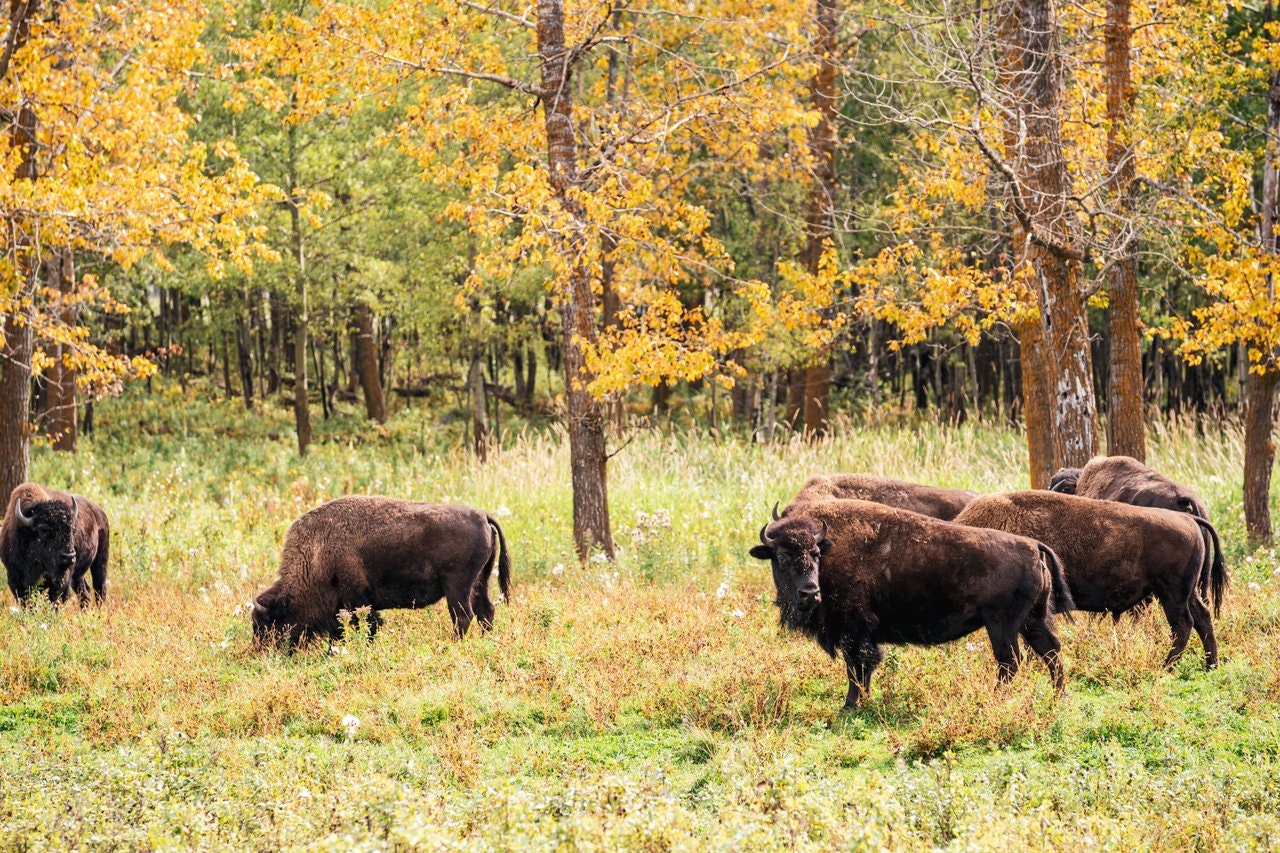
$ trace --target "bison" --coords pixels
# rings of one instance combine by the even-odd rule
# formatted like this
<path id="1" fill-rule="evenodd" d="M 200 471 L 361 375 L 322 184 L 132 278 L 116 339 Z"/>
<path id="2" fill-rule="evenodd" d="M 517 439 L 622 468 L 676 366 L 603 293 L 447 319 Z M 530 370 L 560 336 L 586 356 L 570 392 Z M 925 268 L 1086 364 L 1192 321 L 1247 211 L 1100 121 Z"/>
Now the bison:
<path id="1" fill-rule="evenodd" d="M 1050 489 L 1057 492 L 1102 500 L 1109 500 L 1138 506 L 1153 507 L 1186 512 L 1211 521 L 1206 504 L 1195 492 L 1165 477 L 1132 457 L 1124 456 L 1094 457 L 1082 469 L 1064 468 L 1055 473 L 1050 482 Z"/>
<path id="2" fill-rule="evenodd" d="M 62 604 L 74 592 L 82 606 L 90 602 L 90 594 L 84 575 L 91 575 L 94 602 L 105 601 L 109 552 L 109 521 L 101 507 L 86 497 L 52 489 L 33 483 L 23 483 L 11 492 L 0 533 L 0 559 L 6 568 L 9 587 L 20 605 L 26 605 L 33 590 L 42 584 L 50 601 L 56 606 Z"/>
<path id="3" fill-rule="evenodd" d="M 836 474 L 832 475 L 817 475 L 810 478 L 796 495 L 793 502 L 798 503 L 829 499 L 859 499 L 913 512 L 946 521 L 952 520 L 978 493 L 965 490 L 944 488 L 912 483 L 869 474 Z"/>
<path id="4" fill-rule="evenodd" d="M 1217 665 L 1218 650 L 1207 600 L 1211 596 L 1216 614 L 1227 582 L 1216 531 L 1208 521 L 1186 513 L 1116 503 L 1044 491 L 1026 491 L 978 497 L 957 518 L 956 523 L 1029 536 L 1046 544 L 1061 557 L 1076 609 L 1119 616 L 1153 596 L 1161 604 L 1173 632 L 1173 645 L 1164 662 L 1170 668 L 1185 650 L 1193 625 L 1204 645 L 1207 669 Z M 1211 562 L 1205 536 L 1218 554 Z"/>
<path id="5" fill-rule="evenodd" d="M 326 503 L 297 519 L 286 534 L 277 581 L 255 598 L 252 609 L 253 631 L 259 641 L 286 634 L 294 643 L 323 634 L 336 638 L 342 635 L 341 611 L 356 612 L 368 607 L 367 625 L 372 638 L 382 621 L 378 611 L 390 608 L 421 608 L 445 598 L 457 636 L 464 637 L 474 617 L 485 631 L 492 626 L 495 611 L 487 589 L 496 562 L 502 596 L 510 595 L 510 559 L 503 532 L 495 519 L 483 511 L 462 505 L 414 502 L 383 497 L 347 496 Z"/>
<path id="6" fill-rule="evenodd" d="M 1049 547 L 1025 537 L 973 529 L 859 499 L 836 499 L 789 506 L 785 516 L 764 526 L 750 556 L 771 562 L 782 626 L 814 638 L 828 654 L 843 653 L 849 682 L 845 708 L 856 708 L 869 690 L 872 673 L 882 659 L 882 644 L 940 645 L 986 627 L 1002 683 L 1011 679 L 1019 664 L 1019 633 L 1048 667 L 1057 691 L 1066 683 L 1051 614 L 1073 607 L 1058 559 Z"/>
<path id="7" fill-rule="evenodd" d="M 1082 469 L 1064 468 L 1055 473 L 1050 482 L 1050 490 L 1082 497 L 1119 502 L 1137 506 L 1158 508 L 1189 513 L 1206 521 L 1211 521 L 1207 506 L 1195 492 L 1165 477 L 1132 457 L 1124 456 L 1094 457 Z M 1214 557 L 1212 572 L 1225 574 L 1225 566 L 1220 548 L 1212 547 L 1209 531 L 1204 529 L 1205 548 L 1212 549 Z"/>

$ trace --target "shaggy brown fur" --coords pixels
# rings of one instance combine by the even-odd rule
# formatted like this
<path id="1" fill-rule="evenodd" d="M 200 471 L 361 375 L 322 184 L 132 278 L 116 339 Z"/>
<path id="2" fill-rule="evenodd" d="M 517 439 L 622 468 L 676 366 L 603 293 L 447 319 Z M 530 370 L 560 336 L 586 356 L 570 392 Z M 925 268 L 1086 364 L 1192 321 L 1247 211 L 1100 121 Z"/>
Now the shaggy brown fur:
<path id="1" fill-rule="evenodd" d="M 1060 469 L 1051 480 L 1050 490 L 1083 497 L 1184 512 L 1211 522 L 1207 506 L 1195 492 L 1165 477 L 1130 456 L 1094 457 L 1083 469 Z M 1216 531 L 1206 526 L 1202 531 L 1206 549 L 1212 551 L 1213 561 L 1212 576 L 1225 578 L 1225 568 L 1221 551 L 1216 542 Z M 1211 572 L 1205 572 L 1200 579 L 1201 595 L 1207 598 Z"/>
<path id="2" fill-rule="evenodd" d="M 1202 578 L 1211 575 L 1215 609 L 1219 604 L 1226 581 L 1225 569 L 1211 569 L 1202 529 L 1212 530 L 1211 524 L 1190 514 L 1041 491 L 1027 491 L 979 497 L 957 517 L 957 523 L 1010 532 L 1039 539 L 1061 556 L 1076 608 L 1091 612 L 1121 614 L 1153 595 L 1161 604 L 1173 632 L 1173 645 L 1164 664 L 1171 667 L 1183 653 L 1193 626 L 1204 644 L 1207 667 L 1216 666 L 1218 651 L 1209 609 L 1198 590 Z"/>
<path id="3" fill-rule="evenodd" d="M 782 625 L 813 637 L 828 654 L 843 653 L 849 681 L 845 707 L 856 707 L 869 689 L 872 672 L 882 659 L 882 643 L 933 645 L 952 641 L 985 627 L 998 665 L 999 681 L 1008 681 L 1019 666 L 1019 633 L 1049 667 L 1056 688 L 1061 690 L 1065 682 L 1052 616 L 1054 608 L 1070 609 L 1072 604 L 1056 555 L 1040 542 L 992 531 L 981 531 L 861 500 L 828 500 L 789 506 L 786 516 L 761 529 L 762 544 L 751 548 L 751 556 L 771 561 Z"/>
<path id="4" fill-rule="evenodd" d="M 860 499 L 910 511 L 942 520 L 951 520 L 978 494 L 972 491 L 936 487 L 865 474 L 813 475 L 795 496 L 793 503 L 798 503 L 830 499 Z"/>
<path id="5" fill-rule="evenodd" d="M 93 501 L 83 496 L 46 488 L 34 483 L 24 483 L 14 489 L 10 496 L 0 534 L 0 559 L 6 567 L 9 587 L 20 604 L 25 606 L 33 589 L 42 584 L 50 601 L 58 606 L 74 592 L 82 605 L 89 603 L 90 595 L 85 575 L 92 576 L 94 602 L 105 601 L 109 552 L 109 523 L 105 512 Z"/>
<path id="6" fill-rule="evenodd" d="M 381 497 L 350 496 L 330 501 L 300 517 L 287 532 L 277 581 L 255 599 L 253 610 L 254 634 L 261 640 L 285 632 L 296 642 L 315 635 L 340 636 L 343 630 L 338 611 L 369 607 L 368 626 L 372 637 L 381 621 L 378 611 L 389 608 L 421 608 L 445 598 L 458 636 L 464 636 L 474 617 L 485 631 L 492 626 L 494 610 L 487 588 L 496 560 L 501 591 L 505 598 L 510 598 L 510 559 L 501 527 L 487 512 L 461 505 L 421 503 Z"/>

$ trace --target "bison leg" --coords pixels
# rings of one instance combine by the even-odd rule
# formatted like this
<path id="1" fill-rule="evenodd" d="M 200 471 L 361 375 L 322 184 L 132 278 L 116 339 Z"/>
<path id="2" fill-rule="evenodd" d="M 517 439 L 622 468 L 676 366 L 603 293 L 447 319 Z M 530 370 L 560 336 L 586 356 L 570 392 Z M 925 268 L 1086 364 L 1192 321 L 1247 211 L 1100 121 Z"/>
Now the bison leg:
<path id="1" fill-rule="evenodd" d="M 80 575 L 73 580 L 73 589 L 77 597 L 79 605 L 82 607 L 88 606 L 90 602 L 90 594 L 89 587 L 84 575 Z"/>
<path id="2" fill-rule="evenodd" d="M 844 709 L 855 709 L 860 705 L 863 698 L 870 693 L 870 683 L 873 672 L 883 659 L 883 649 L 877 644 L 869 642 L 854 642 L 842 646 L 842 652 L 845 658 L 849 684 Z"/>
<path id="3" fill-rule="evenodd" d="M 107 565 L 109 557 L 109 545 L 105 535 L 99 545 L 98 551 L 90 568 L 90 573 L 93 585 L 95 603 L 100 604 L 104 603 L 106 599 L 107 571 Z"/>
<path id="4" fill-rule="evenodd" d="M 1214 669 L 1218 664 L 1218 647 L 1209 609 L 1203 600 L 1197 594 L 1193 594 L 1189 600 L 1191 618 L 1195 629 L 1201 640 L 1205 651 L 1205 669 Z"/>
<path id="5" fill-rule="evenodd" d="M 456 635 L 460 639 L 465 636 L 474 615 L 470 603 L 464 599 L 456 599 L 449 595 L 447 602 L 449 610 L 454 626 Z"/>
<path id="6" fill-rule="evenodd" d="M 1170 625 L 1173 644 L 1164 662 L 1165 669 L 1171 669 L 1177 662 L 1187 646 L 1192 629 L 1193 623 L 1188 602 L 1194 597 L 1194 593 L 1185 600 L 1175 603 L 1162 597 L 1160 602 Z"/>
<path id="7" fill-rule="evenodd" d="M 1065 675 L 1061 657 L 1061 642 L 1054 632 L 1049 619 L 1036 620 L 1034 618 L 1024 625 L 1021 634 L 1027 643 L 1048 668 L 1056 692 L 1060 694 L 1065 691 Z"/>
<path id="8" fill-rule="evenodd" d="M 1016 630 L 1010 630 L 1002 626 L 987 625 L 987 630 L 992 650 L 998 666 L 998 683 L 1009 683 L 1018 670 L 1020 654 Z"/>

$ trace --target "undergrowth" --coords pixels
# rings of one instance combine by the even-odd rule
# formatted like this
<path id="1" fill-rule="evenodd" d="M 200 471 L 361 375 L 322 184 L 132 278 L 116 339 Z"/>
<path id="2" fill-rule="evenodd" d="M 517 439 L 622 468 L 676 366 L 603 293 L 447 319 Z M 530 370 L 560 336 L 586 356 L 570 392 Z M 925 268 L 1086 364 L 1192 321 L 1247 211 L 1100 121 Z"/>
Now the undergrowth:
<path id="1" fill-rule="evenodd" d="M 0 611 L 0 847 L 23 849 L 739 849 L 955 848 L 978 849 L 1266 849 L 1280 843 L 1280 576 L 1274 551 L 1245 552 L 1239 495 L 1240 431 L 1153 424 L 1150 463 L 1201 491 L 1227 547 L 1234 582 L 1217 628 L 1226 663 L 1206 674 L 1196 641 L 1173 673 L 1160 672 L 1168 631 L 1156 608 L 1117 623 L 1082 616 L 1060 627 L 1068 671 L 1068 695 L 1056 701 L 1043 668 L 1030 661 L 1010 687 L 996 688 L 990 649 L 981 633 L 944 647 L 891 649 L 862 711 L 838 714 L 846 683 L 842 664 L 778 628 L 768 568 L 746 556 L 770 510 L 817 471 L 866 471 L 988 492 L 1024 486 L 1022 436 L 1001 426 L 869 420 L 845 424 L 825 442 L 784 441 L 769 447 L 682 430 L 638 432 L 610 464 L 610 500 L 619 553 L 616 563 L 573 558 L 567 444 L 557 430 L 512 431 L 483 466 L 459 449 L 459 435 L 412 410 L 375 430 L 350 415 L 321 424 L 310 454 L 297 458 L 284 407 L 254 412 L 166 387 L 98 406 L 99 430 L 74 457 L 36 450 L 32 478 L 95 496 L 113 519 L 109 603 L 102 609 Z M 514 600 L 498 608 L 495 631 L 454 642 L 443 608 L 390 612 L 377 640 L 311 646 L 291 655 L 252 648 L 246 603 L 274 577 L 280 543 L 291 520 L 325 500 L 352 492 L 470 503 L 500 518 L 513 554 Z"/>

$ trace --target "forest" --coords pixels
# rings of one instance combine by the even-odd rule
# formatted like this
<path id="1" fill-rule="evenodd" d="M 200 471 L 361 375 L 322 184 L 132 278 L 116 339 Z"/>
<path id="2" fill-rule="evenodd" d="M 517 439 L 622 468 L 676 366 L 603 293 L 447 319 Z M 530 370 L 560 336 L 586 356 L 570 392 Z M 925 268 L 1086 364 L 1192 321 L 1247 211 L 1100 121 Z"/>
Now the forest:
<path id="1" fill-rule="evenodd" d="M 731 0 L 302 0 L 10 0 L 0 43 L 0 205 L 7 233 L 0 278 L 0 496 L 31 480 L 93 496 L 112 519 L 111 593 L 102 608 L 12 607 L 0 621 L 0 847 L 45 848 L 569 849 L 1146 848 L 1267 849 L 1278 835 L 1279 596 L 1271 510 L 1280 323 L 1274 280 L 1280 269 L 1280 16 L 1269 2 Z M 981 642 L 891 652 L 865 709 L 833 713 L 843 668 L 779 628 L 768 571 L 747 557 L 763 522 L 813 474 L 862 471 L 977 492 L 1047 488 L 1054 473 L 1104 455 L 1133 457 L 1194 488 L 1211 511 L 1233 581 L 1217 627 L 1223 664 L 1206 674 L 1193 653 L 1163 673 L 1167 626 L 1158 612 L 1062 625 L 1066 696 L 1032 665 L 1002 688 Z M 248 613 L 275 571 L 287 525 L 321 503 L 351 493 L 480 506 L 508 530 L 514 587 L 487 634 L 455 641 L 441 608 L 393 612 L 375 641 L 264 651 L 254 644 Z"/>

